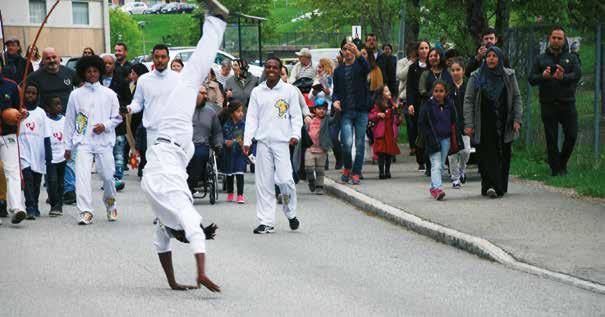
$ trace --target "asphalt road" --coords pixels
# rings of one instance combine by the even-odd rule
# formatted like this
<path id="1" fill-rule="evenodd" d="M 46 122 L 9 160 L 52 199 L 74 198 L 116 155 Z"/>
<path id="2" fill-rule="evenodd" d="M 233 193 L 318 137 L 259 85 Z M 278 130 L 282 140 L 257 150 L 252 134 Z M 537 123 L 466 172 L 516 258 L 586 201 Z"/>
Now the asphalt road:
<path id="1" fill-rule="evenodd" d="M 515 271 L 436 242 L 364 213 L 332 197 L 310 195 L 304 185 L 299 185 L 299 213 L 301 228 L 296 232 L 290 232 L 285 218 L 280 211 L 275 234 L 259 236 L 251 234 L 256 222 L 252 175 L 246 175 L 247 205 L 225 204 L 223 195 L 218 205 L 210 206 L 207 199 L 197 202 L 196 206 L 206 220 L 219 224 L 217 240 L 208 243 L 207 273 L 224 291 L 218 295 L 202 289 L 184 292 L 171 291 L 166 283 L 151 240 L 153 215 L 136 180 L 129 175 L 126 190 L 119 194 L 120 222 L 106 223 L 100 200 L 101 191 L 94 192 L 98 215 L 93 225 L 86 227 L 77 226 L 76 208 L 67 206 L 64 217 L 51 219 L 41 197 L 43 217 L 16 227 L 4 222 L 0 229 L 0 316 L 258 316 L 501 316 L 605 316 L 605 296 L 593 293 L 546 279 Z M 195 279 L 194 260 L 187 246 L 173 241 L 173 254 L 178 282 L 193 283 Z"/>

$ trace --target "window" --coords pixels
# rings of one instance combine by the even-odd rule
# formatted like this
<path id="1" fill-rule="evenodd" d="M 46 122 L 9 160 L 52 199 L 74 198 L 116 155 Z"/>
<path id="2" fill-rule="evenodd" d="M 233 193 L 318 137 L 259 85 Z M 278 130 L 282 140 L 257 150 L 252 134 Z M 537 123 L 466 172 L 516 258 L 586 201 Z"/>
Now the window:
<path id="1" fill-rule="evenodd" d="M 46 11 L 46 0 L 29 0 L 29 5 L 30 23 L 41 23 L 45 17 L 47 12 Z"/>
<path id="2" fill-rule="evenodd" d="M 89 23 L 89 9 L 88 2 L 78 2 L 74 1 L 73 3 L 72 1 L 72 8 L 73 24 L 84 25 L 88 25 Z"/>

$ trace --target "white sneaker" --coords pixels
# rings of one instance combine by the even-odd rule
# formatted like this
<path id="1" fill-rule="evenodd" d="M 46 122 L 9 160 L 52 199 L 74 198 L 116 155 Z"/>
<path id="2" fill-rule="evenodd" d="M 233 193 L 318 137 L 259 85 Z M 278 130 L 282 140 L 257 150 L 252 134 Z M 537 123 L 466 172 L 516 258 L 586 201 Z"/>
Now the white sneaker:
<path id="1" fill-rule="evenodd" d="M 93 220 L 93 214 L 89 212 L 85 211 L 85 212 L 80 213 L 80 217 L 78 223 L 80 225 L 88 225 L 92 224 Z"/>
<path id="2" fill-rule="evenodd" d="M 118 220 L 118 214 L 117 209 L 113 208 L 115 209 L 107 210 L 107 217 L 108 221 L 113 222 Z"/>

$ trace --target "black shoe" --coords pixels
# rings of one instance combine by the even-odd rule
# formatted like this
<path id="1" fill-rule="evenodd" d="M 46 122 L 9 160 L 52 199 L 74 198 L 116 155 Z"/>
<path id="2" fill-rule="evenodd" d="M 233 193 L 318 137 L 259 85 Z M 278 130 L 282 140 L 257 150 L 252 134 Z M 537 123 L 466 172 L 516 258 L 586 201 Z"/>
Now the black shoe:
<path id="1" fill-rule="evenodd" d="M 492 188 L 489 188 L 486 192 L 486 194 L 488 197 L 493 199 L 498 197 L 498 195 L 496 191 Z"/>
<path id="2" fill-rule="evenodd" d="M 418 169 L 419 172 L 424 173 L 426 170 L 426 168 L 424 164 L 419 164 Z"/>
<path id="3" fill-rule="evenodd" d="M 76 196 L 75 192 L 71 191 L 69 192 L 67 192 L 64 194 L 63 203 L 68 205 L 72 205 L 76 203 Z"/>
<path id="4" fill-rule="evenodd" d="M 14 224 L 18 224 L 25 219 L 27 215 L 26 215 L 25 211 L 18 211 L 14 213 L 11 219 L 11 223 Z"/>
<path id="5" fill-rule="evenodd" d="M 261 224 L 255 229 L 253 231 L 254 234 L 264 234 L 273 233 L 274 231 L 274 227 L 270 226 L 263 225 Z"/>
<path id="6" fill-rule="evenodd" d="M 33 215 L 27 215 L 26 218 L 26 220 L 36 220 L 36 217 Z"/>
<path id="7" fill-rule="evenodd" d="M 386 175 L 382 173 L 379 174 L 379 179 L 384 180 L 382 179 L 387 179 Z"/>
<path id="8" fill-rule="evenodd" d="M 424 174 L 426 177 L 430 177 L 431 175 L 431 171 L 427 169 L 426 169 L 424 173 Z"/>
<path id="9" fill-rule="evenodd" d="M 296 230 L 298 229 L 300 224 L 299 220 L 295 217 L 291 219 L 289 219 L 289 225 L 291 230 Z"/>
<path id="10" fill-rule="evenodd" d="M 309 181 L 308 179 L 308 185 L 309 189 L 311 192 L 315 192 L 316 188 L 316 184 L 314 179 L 310 179 Z"/>
<path id="11" fill-rule="evenodd" d="M 229 15 L 229 10 L 222 4 L 219 1 L 215 0 L 198 0 L 204 7 L 206 11 L 206 15 L 213 16 L 214 16 L 223 20 L 227 20 L 226 19 Z"/>
<path id="12" fill-rule="evenodd" d="M 52 210 L 49 212 L 49 216 L 52 217 L 56 217 L 64 215 L 62 214 L 64 213 L 60 210 Z"/>
<path id="13" fill-rule="evenodd" d="M 385 174 L 385 175 L 387 179 L 391 179 L 392 177 L 391 178 L 391 174 L 392 173 L 388 172 L 386 173 Z"/>
<path id="14" fill-rule="evenodd" d="M 116 191 L 122 191 L 125 187 L 125 183 L 121 180 L 117 179 L 116 178 L 114 183 L 115 185 Z"/>
<path id="15" fill-rule="evenodd" d="M 0 200 L 0 216 L 1 218 L 5 218 L 8 217 L 7 206 L 7 204 L 5 200 Z"/>

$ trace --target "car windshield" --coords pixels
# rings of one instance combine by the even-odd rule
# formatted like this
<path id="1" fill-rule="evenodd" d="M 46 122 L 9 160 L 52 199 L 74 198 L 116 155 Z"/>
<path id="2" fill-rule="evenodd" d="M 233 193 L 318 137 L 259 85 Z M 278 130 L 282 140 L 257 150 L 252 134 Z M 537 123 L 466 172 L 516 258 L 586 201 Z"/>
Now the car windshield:
<path id="1" fill-rule="evenodd" d="M 185 52 L 181 52 L 177 54 L 176 58 L 178 58 L 184 62 L 188 61 L 188 60 L 191 56 L 193 52 L 194 51 L 187 51 Z"/>

